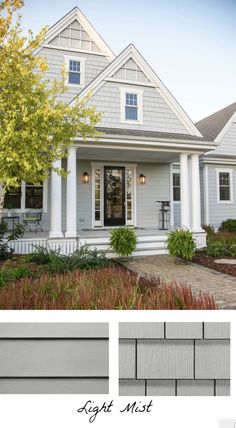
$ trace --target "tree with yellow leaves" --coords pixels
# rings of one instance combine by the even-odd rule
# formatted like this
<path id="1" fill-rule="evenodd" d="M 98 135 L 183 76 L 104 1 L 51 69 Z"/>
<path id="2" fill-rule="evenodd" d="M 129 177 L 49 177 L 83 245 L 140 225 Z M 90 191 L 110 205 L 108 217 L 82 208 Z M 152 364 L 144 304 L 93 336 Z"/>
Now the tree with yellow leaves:
<path id="1" fill-rule="evenodd" d="M 85 108 L 84 102 L 76 102 L 73 106 L 69 106 L 57 99 L 65 91 L 64 78 L 59 82 L 48 82 L 47 77 L 48 67 L 46 61 L 39 56 L 35 55 L 35 51 L 42 43 L 45 37 L 47 29 L 45 28 L 36 36 L 29 30 L 27 37 L 23 37 L 19 17 L 14 25 L 12 19 L 15 13 L 24 3 L 20 0 L 5 0 L 0 3 L 0 222 L 2 217 L 5 193 L 11 188 L 16 188 L 20 186 L 22 181 L 37 184 L 45 180 L 52 168 L 59 174 L 66 174 L 63 169 L 59 170 L 53 168 L 53 162 L 66 155 L 68 147 L 75 136 L 81 136 L 85 139 L 89 137 L 94 137 L 96 133 L 95 127 L 101 116 L 92 108 Z"/>

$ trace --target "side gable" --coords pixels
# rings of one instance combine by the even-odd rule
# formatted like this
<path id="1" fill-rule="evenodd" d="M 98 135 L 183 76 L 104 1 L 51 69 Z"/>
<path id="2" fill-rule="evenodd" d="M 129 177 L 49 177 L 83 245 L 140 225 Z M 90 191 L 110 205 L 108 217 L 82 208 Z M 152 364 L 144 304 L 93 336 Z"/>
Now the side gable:
<path id="1" fill-rule="evenodd" d="M 132 129 L 137 125 L 141 129 L 145 129 L 168 132 L 183 133 L 203 137 L 187 115 L 172 95 L 133 45 L 129 45 L 119 56 L 115 58 L 111 64 L 78 95 L 79 99 L 86 97 L 90 97 L 88 104 L 95 105 L 97 109 L 103 113 L 103 117 L 101 126 L 105 126 L 124 127 L 128 124 L 120 126 L 120 87 L 126 85 L 143 90 L 143 124 L 127 126 Z"/>
<path id="2" fill-rule="evenodd" d="M 210 151 L 205 154 L 204 158 L 211 158 L 219 156 L 222 157 L 236 157 L 236 103 L 233 103 L 225 108 L 207 117 L 196 123 L 196 125 L 198 128 L 206 138 L 211 138 L 218 144 L 215 150 Z"/>
<path id="3" fill-rule="evenodd" d="M 83 14 L 77 6 L 49 29 L 45 40 L 42 47 L 54 48 L 68 50 L 85 53 L 92 53 L 105 56 L 111 61 L 115 58 L 114 54 L 98 33 Z"/>

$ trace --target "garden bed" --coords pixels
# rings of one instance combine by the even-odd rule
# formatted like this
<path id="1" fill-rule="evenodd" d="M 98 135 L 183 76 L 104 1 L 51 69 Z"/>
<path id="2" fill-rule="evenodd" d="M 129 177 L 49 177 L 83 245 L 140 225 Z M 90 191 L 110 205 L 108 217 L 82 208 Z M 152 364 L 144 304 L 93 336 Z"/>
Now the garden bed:
<path id="1" fill-rule="evenodd" d="M 62 256 L 58 252 L 39 247 L 36 252 L 25 256 L 14 256 L 0 263 L 0 309 L 35 309 L 39 310 L 48 309 L 130 309 L 217 309 L 213 297 L 206 293 L 193 294 L 191 288 L 183 284 L 174 282 L 166 283 L 155 277 L 143 277 L 130 271 L 113 260 L 106 258 L 104 254 L 84 246 L 77 250 L 72 255 Z"/>
<path id="2" fill-rule="evenodd" d="M 228 257 L 224 256 L 220 257 L 212 257 L 208 256 L 203 252 L 197 252 L 193 259 L 193 262 L 198 264 L 215 270 L 224 274 L 227 274 L 232 276 L 236 276 L 236 263 L 235 265 L 229 264 L 221 264 L 215 263 L 215 260 L 224 259 L 233 260 L 231 259 L 236 260 L 236 258 L 234 257 Z"/>

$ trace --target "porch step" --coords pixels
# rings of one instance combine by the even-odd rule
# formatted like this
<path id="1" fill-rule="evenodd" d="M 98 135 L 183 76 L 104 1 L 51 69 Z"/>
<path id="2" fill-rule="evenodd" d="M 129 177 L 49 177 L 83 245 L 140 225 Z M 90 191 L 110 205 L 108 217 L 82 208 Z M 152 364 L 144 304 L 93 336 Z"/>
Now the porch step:
<path id="1" fill-rule="evenodd" d="M 166 247 L 166 236 L 143 236 L 138 238 L 138 242 L 136 251 L 131 255 L 133 256 L 158 255 L 164 254 L 168 254 L 168 251 Z M 111 250 L 109 244 L 109 238 L 80 238 L 80 245 L 88 245 L 90 249 L 95 249 L 95 248 L 99 251 L 106 252 L 108 257 L 113 257 L 116 255 L 108 250 Z"/>

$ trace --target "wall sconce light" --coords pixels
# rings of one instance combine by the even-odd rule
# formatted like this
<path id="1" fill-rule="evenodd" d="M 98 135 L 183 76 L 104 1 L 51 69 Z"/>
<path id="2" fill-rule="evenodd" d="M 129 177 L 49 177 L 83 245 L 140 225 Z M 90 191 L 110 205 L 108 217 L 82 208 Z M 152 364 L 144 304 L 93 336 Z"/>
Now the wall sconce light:
<path id="1" fill-rule="evenodd" d="M 139 179 L 139 183 L 142 184 L 146 184 L 146 176 L 142 174 L 140 174 Z"/>
<path id="2" fill-rule="evenodd" d="M 87 184 L 88 182 L 89 184 L 89 174 L 86 172 L 84 172 L 83 175 L 83 183 Z"/>

